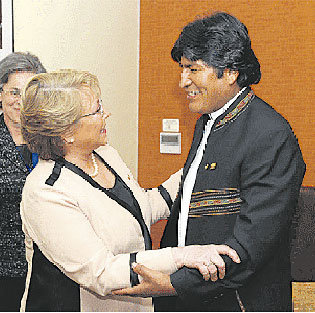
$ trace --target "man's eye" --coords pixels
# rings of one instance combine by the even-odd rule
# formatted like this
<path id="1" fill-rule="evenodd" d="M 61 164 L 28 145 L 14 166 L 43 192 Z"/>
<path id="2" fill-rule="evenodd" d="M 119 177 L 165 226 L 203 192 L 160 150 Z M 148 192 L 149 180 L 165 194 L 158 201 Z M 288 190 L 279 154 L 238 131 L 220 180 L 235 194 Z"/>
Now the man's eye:
<path id="1" fill-rule="evenodd" d="M 193 73 L 197 72 L 199 69 L 194 68 L 190 68 L 190 72 Z"/>

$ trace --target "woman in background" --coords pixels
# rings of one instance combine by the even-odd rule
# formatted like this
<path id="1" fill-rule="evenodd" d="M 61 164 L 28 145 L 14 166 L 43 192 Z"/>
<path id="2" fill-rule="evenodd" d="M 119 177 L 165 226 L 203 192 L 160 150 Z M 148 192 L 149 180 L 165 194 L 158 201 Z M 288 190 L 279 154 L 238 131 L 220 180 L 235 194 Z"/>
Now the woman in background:
<path id="1" fill-rule="evenodd" d="M 0 311 L 18 311 L 25 286 L 25 280 L 27 269 L 25 256 L 24 237 L 21 226 L 21 221 L 19 212 L 22 190 L 26 177 L 36 164 L 37 160 L 37 156 L 29 151 L 21 135 L 20 120 L 21 91 L 24 87 L 26 83 L 34 74 L 47 72 L 37 57 L 28 53 L 12 53 L 0 61 L 0 100 L 2 113 L 0 116 L 0 300 Z"/>
<path id="2" fill-rule="evenodd" d="M 111 290 L 132 286 L 139 282 L 139 278 L 132 270 L 132 263 L 136 261 L 165 273 L 172 273 L 182 266 L 197 267 L 207 280 L 214 263 L 222 270 L 224 263 L 219 254 L 227 254 L 238 263 L 238 257 L 235 251 L 226 246 L 192 246 L 180 248 L 167 248 L 159 250 L 151 250 L 151 241 L 148 229 L 150 225 L 160 219 L 169 215 L 169 208 L 158 189 L 146 191 L 139 186 L 115 149 L 107 144 L 106 119 L 110 114 L 104 111 L 100 96 L 100 90 L 97 78 L 89 73 L 72 70 L 64 70 L 59 72 L 35 75 L 25 88 L 21 113 L 22 133 L 31 150 L 39 154 L 39 163 L 27 179 L 24 187 L 21 206 L 21 214 L 26 240 L 26 254 L 29 267 L 25 292 L 20 310 L 36 311 L 152 311 L 151 299 L 111 296 Z M 163 194 L 167 191 L 173 200 L 178 190 L 181 173 L 180 171 L 173 175 L 159 188 Z"/>

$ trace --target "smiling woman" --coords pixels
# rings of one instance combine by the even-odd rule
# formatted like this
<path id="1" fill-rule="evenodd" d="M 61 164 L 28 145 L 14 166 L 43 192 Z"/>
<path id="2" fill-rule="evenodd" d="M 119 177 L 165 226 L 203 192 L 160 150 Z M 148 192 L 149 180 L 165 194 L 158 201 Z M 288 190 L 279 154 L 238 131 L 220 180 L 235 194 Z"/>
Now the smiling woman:
<path id="1" fill-rule="evenodd" d="M 29 79 L 36 73 L 45 72 L 45 69 L 37 57 L 28 53 L 13 53 L 4 58 L 0 63 L 0 100 L 2 108 L 2 113 L 0 116 L 0 300 L 0 311 L 19 311 L 21 298 L 23 293 L 25 283 L 26 271 L 26 266 L 24 242 L 24 237 L 21 226 L 21 221 L 19 213 L 19 206 L 21 199 L 22 190 L 26 177 L 36 164 L 37 160 L 37 155 L 30 152 L 24 142 L 21 133 L 20 120 L 21 91 Z"/>
<path id="2" fill-rule="evenodd" d="M 6 124 L 13 134 L 16 144 L 21 144 L 23 140 L 21 136 L 18 133 L 20 132 L 16 129 L 19 128 L 20 122 L 20 115 L 21 95 L 21 91 L 26 84 L 26 82 L 36 73 L 32 72 L 19 72 L 13 73 L 9 76 L 7 83 L 3 86 L 0 98 L 2 102 L 2 108 L 4 115 L 4 119 Z"/>

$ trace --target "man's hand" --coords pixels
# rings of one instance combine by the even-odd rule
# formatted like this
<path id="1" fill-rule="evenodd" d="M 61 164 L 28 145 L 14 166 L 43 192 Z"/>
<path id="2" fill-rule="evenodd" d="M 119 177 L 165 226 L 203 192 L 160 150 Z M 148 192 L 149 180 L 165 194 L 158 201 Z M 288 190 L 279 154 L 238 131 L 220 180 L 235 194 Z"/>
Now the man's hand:
<path id="1" fill-rule="evenodd" d="M 138 285 L 131 288 L 128 288 L 112 291 L 112 294 L 117 295 L 123 295 L 143 297 L 146 298 L 146 297 L 169 296 L 177 295 L 175 290 L 171 284 L 169 275 L 148 268 L 143 265 L 137 263 L 133 263 L 133 268 L 134 272 L 138 274 L 143 278 L 142 282 Z"/>

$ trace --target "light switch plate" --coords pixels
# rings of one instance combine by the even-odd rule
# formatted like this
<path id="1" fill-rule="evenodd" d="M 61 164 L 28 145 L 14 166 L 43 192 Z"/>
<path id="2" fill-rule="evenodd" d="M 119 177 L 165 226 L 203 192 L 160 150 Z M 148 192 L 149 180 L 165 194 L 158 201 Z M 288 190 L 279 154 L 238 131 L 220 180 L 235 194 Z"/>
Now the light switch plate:
<path id="1" fill-rule="evenodd" d="M 162 124 L 163 132 L 179 132 L 179 119 L 163 119 Z"/>

